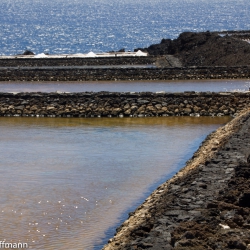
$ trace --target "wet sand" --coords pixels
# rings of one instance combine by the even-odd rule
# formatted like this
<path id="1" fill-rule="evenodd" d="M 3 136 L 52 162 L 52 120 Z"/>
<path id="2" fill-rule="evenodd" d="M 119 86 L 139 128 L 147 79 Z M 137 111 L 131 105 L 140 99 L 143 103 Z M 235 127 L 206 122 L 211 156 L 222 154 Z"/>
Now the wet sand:
<path id="1" fill-rule="evenodd" d="M 246 110 L 223 127 L 209 135 L 198 150 L 184 168 L 180 171 L 171 179 L 161 185 L 146 199 L 144 203 L 133 212 L 129 214 L 129 218 L 118 228 L 116 234 L 103 249 L 105 250 L 118 249 L 176 249 L 180 250 L 225 249 L 250 249 L 250 193 L 249 189 L 250 183 L 249 179 L 250 175 L 249 145 L 250 141 L 250 111 Z"/>

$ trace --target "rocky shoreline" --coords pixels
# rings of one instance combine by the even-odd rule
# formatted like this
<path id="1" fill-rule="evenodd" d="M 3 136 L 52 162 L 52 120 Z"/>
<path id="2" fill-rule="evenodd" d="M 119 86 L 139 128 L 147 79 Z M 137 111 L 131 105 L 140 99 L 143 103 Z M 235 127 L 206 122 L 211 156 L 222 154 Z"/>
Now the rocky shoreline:
<path id="1" fill-rule="evenodd" d="M 185 167 L 172 178 L 160 186 L 146 199 L 144 203 L 133 212 L 129 214 L 129 218 L 118 228 L 116 234 L 102 250 L 147 249 L 153 249 L 157 250 L 162 249 L 190 250 L 221 249 L 250 249 L 250 162 L 249 158 L 250 152 L 249 148 L 250 140 L 250 109 L 244 111 L 230 122 L 221 128 L 209 135 Z"/>

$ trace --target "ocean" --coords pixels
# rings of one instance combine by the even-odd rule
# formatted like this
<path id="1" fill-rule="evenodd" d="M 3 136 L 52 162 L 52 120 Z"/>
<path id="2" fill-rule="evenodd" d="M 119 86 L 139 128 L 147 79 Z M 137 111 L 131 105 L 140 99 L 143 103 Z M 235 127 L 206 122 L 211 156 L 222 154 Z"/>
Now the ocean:
<path id="1" fill-rule="evenodd" d="M 0 5 L 0 55 L 10 55 L 21 54 L 27 49 L 32 51 L 37 54 L 42 52 L 51 54 L 101 52 L 115 51 L 124 48 L 126 51 L 141 47 L 147 47 L 152 44 L 160 42 L 162 38 L 169 38 L 173 39 L 177 38 L 180 33 L 186 31 L 202 31 L 243 30 L 250 29 L 249 16 L 250 4 L 249 0 L 153 0 L 147 1 L 139 0 L 135 1 L 129 0 L 95 0 L 91 1 L 85 0 L 1 0 Z"/>

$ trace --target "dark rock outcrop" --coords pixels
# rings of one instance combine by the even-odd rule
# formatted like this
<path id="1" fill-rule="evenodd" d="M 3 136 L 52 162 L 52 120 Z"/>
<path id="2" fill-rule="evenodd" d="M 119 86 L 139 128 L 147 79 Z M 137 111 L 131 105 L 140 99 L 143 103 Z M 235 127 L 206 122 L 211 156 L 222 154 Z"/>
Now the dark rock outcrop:
<path id="1" fill-rule="evenodd" d="M 143 51 L 147 51 L 151 55 L 159 56 L 160 55 L 166 55 L 168 54 L 173 55 L 181 60 L 183 66 L 235 66 L 250 65 L 250 43 L 243 39 L 249 39 L 249 34 L 245 34 L 243 37 L 238 34 L 221 34 L 217 32 L 207 32 L 185 32 L 180 34 L 178 38 L 173 40 L 167 39 L 162 39 L 161 43 L 152 45 L 147 48 L 141 49 Z"/>
<path id="2" fill-rule="evenodd" d="M 28 50 L 27 50 L 21 55 L 35 55 L 32 51 Z"/>

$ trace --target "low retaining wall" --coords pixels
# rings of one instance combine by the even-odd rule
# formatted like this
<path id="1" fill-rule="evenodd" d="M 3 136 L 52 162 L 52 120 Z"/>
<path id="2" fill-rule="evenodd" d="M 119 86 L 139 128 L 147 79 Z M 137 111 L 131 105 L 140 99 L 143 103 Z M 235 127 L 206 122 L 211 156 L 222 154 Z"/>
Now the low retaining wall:
<path id="1" fill-rule="evenodd" d="M 0 59 L 0 67 L 27 67 L 56 66 L 73 66 L 94 65 L 135 65 L 142 64 L 140 65 L 150 64 L 154 63 L 156 61 L 156 57 L 152 56 L 142 57 L 137 57 L 133 56 L 131 57 L 114 57 L 92 58 L 18 58 L 4 59 Z"/>
<path id="2" fill-rule="evenodd" d="M 148 92 L 134 93 L 102 92 L 64 93 L 39 93 L 0 93 L 0 116 L 33 116 L 56 117 L 119 117 L 128 116 L 133 117 L 156 116 L 213 116 L 234 115 L 249 105 L 250 92 L 240 93 L 219 93 L 203 92 L 197 93 L 193 92 L 175 93 L 156 93 Z"/>
<path id="3" fill-rule="evenodd" d="M 0 81 L 94 81 L 139 80 L 178 80 L 201 79 L 225 79 L 250 78 L 250 66 L 246 66 L 244 67 L 199 67 L 177 68 L 123 68 L 119 67 L 115 68 L 74 68 L 65 67 L 63 68 L 22 68 L 0 68 Z"/>

